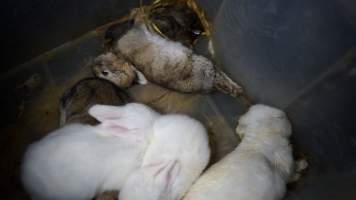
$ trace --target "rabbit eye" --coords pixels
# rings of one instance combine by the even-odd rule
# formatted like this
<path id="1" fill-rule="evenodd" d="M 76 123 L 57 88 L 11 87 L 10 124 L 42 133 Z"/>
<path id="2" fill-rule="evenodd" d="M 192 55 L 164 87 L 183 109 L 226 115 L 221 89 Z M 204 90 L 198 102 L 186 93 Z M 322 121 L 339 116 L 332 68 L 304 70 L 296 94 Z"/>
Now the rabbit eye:
<path id="1" fill-rule="evenodd" d="M 104 76 L 108 76 L 109 74 L 109 72 L 107 71 L 103 71 L 100 73 Z"/>
<path id="2" fill-rule="evenodd" d="M 199 30 L 194 30 L 192 31 L 194 35 L 201 35 L 201 31 Z"/>

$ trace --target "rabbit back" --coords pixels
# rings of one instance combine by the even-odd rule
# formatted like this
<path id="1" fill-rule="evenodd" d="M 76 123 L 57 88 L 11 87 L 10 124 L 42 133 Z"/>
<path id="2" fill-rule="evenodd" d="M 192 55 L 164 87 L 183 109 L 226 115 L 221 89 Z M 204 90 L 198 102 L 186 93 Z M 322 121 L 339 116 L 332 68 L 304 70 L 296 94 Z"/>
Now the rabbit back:
<path id="1" fill-rule="evenodd" d="M 80 81 L 73 86 L 64 93 L 60 100 L 60 112 L 61 118 L 60 125 L 77 122 L 78 123 L 85 123 L 95 125 L 99 122 L 87 113 L 88 109 L 94 104 L 117 105 L 122 105 L 130 101 L 130 99 L 126 93 L 107 80 L 96 78 L 87 78 Z"/>
<path id="2" fill-rule="evenodd" d="M 187 116 L 181 115 L 166 115 L 157 119 L 153 126 L 153 135 L 145 153 L 141 167 L 131 175 L 120 193 L 120 200 L 172 200 L 181 199 L 184 194 L 200 174 L 206 166 L 210 157 L 210 150 L 206 131 L 202 125 L 197 121 Z"/>
<path id="3" fill-rule="evenodd" d="M 277 200 L 283 197 L 285 190 L 284 181 L 275 171 L 266 158 L 259 154 L 240 153 L 235 150 L 229 154 L 217 163 L 211 166 L 194 184 L 189 190 L 187 194 L 184 198 L 184 200 L 203 200 L 228 199 L 251 200 Z"/>
<path id="4" fill-rule="evenodd" d="M 135 153 L 140 151 L 133 147 L 137 144 L 131 144 L 122 141 L 118 138 L 106 138 L 97 134 L 92 126 L 77 124 L 71 124 L 51 133 L 46 137 L 30 146 L 24 157 L 22 168 L 22 180 L 26 189 L 34 199 L 89 199 L 94 197 L 96 193 L 102 190 L 118 189 L 122 184 L 130 170 L 137 164 L 136 160 Z"/>

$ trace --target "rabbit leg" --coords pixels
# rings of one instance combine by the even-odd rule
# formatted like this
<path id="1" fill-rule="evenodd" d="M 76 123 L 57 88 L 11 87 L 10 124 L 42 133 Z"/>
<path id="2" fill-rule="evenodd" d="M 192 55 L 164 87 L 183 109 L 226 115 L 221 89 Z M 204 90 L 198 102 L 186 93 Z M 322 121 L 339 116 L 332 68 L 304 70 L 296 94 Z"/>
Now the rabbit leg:
<path id="1" fill-rule="evenodd" d="M 300 159 L 296 161 L 295 162 L 295 171 L 293 175 L 291 177 L 288 182 L 290 183 L 298 181 L 301 177 L 302 176 L 302 172 L 307 169 L 308 165 L 308 161 L 307 163 L 306 159 Z"/>
<path id="2" fill-rule="evenodd" d="M 104 192 L 96 196 L 95 200 L 118 200 L 118 191 L 108 191 Z"/>
<path id="3" fill-rule="evenodd" d="M 136 82 L 142 85 L 144 85 L 148 83 L 148 81 L 144 75 L 143 73 L 136 69 L 134 69 L 134 70 L 136 74 L 137 79 Z"/>
<path id="4" fill-rule="evenodd" d="M 239 85 L 236 83 L 230 78 L 222 71 L 218 69 L 216 69 L 216 73 L 214 81 L 214 88 L 226 94 L 228 94 L 235 98 L 239 96 L 243 93 L 243 88 Z"/>

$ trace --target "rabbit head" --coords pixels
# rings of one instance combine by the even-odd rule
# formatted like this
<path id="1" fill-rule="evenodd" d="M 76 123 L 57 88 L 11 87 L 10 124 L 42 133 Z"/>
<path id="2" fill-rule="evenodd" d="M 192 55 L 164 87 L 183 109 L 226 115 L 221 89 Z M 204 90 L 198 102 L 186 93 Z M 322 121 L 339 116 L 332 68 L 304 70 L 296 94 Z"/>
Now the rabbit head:
<path id="1" fill-rule="evenodd" d="M 134 71 L 134 66 L 123 57 L 119 54 L 115 54 L 111 52 L 107 52 L 95 58 L 94 63 L 92 67 L 94 74 L 99 77 L 110 81 L 116 85 L 121 88 L 126 88 L 132 85 L 135 80 L 136 76 L 135 69 Z"/>
<path id="2" fill-rule="evenodd" d="M 238 135 L 242 138 L 245 136 L 252 136 L 261 133 L 267 134 L 271 133 L 272 134 L 276 134 L 283 137 L 289 137 L 291 134 L 291 126 L 285 113 L 278 109 L 268 106 L 260 104 L 256 104 L 258 105 L 251 106 L 247 113 L 240 117 L 236 131 Z"/>
<path id="3" fill-rule="evenodd" d="M 112 136 L 129 137 L 136 134 L 129 134 L 132 133 L 140 133 L 144 130 L 148 130 L 152 128 L 154 121 L 161 115 L 149 107 L 145 105 L 137 103 L 130 103 L 123 106 L 96 105 L 94 105 L 88 110 L 89 114 L 100 122 L 100 123 L 96 128 L 97 133 L 104 136 Z"/>
<path id="4" fill-rule="evenodd" d="M 98 124 L 97 120 L 90 116 L 87 111 L 91 106 L 95 104 L 118 105 L 122 105 L 130 101 L 128 94 L 124 91 L 119 89 L 112 83 L 106 80 L 98 78 L 85 78 L 76 83 L 76 84 L 64 92 L 60 100 L 60 127 L 68 123 L 73 123 L 73 122 L 89 124 L 94 125 Z"/>

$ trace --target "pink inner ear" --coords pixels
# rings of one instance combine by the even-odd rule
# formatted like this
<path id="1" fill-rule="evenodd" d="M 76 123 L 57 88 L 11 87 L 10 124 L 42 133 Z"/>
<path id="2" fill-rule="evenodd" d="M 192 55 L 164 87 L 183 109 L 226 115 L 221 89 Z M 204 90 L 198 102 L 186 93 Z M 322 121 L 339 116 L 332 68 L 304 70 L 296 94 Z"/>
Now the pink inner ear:
<path id="1" fill-rule="evenodd" d="M 101 122 L 107 121 L 110 120 L 117 119 L 121 117 L 121 114 L 119 110 L 120 108 L 115 106 L 99 105 L 93 105 L 88 111 L 89 114 L 96 119 Z"/>
<path id="2" fill-rule="evenodd" d="M 180 171 L 180 165 L 178 161 L 176 160 L 172 161 L 164 161 L 144 166 L 150 168 L 151 168 L 153 174 L 151 175 L 156 179 L 160 179 L 158 180 L 163 181 L 162 183 L 164 188 L 167 190 L 170 188 L 177 177 Z"/>
<path id="3" fill-rule="evenodd" d="M 114 122 L 108 121 L 106 121 L 102 123 L 102 125 L 104 129 L 104 131 L 105 131 L 109 134 L 115 136 L 122 136 L 127 133 L 130 129 L 127 128 L 123 126 L 121 126 Z"/>
<path id="4" fill-rule="evenodd" d="M 170 167 L 168 171 L 168 173 L 166 177 L 167 184 L 166 184 L 165 188 L 168 189 L 171 185 L 172 187 L 173 183 L 179 174 L 180 170 L 180 163 L 179 165 L 178 161 L 174 161 L 172 165 Z"/>

